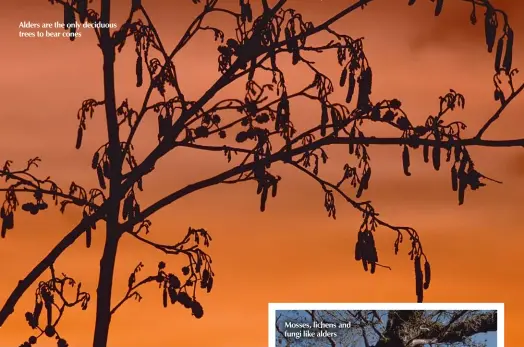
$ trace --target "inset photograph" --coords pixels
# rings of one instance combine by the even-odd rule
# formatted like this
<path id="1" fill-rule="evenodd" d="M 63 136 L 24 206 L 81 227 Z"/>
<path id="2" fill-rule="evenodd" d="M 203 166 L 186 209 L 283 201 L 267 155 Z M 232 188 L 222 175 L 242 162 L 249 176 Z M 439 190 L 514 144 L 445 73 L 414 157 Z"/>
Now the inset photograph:
<path id="1" fill-rule="evenodd" d="M 354 347 L 462 347 L 488 347 L 503 346 L 503 305 L 495 304 L 463 305 L 459 304 L 433 304 L 357 305 L 344 304 L 339 306 L 316 304 L 270 304 L 270 346 L 281 347 Z M 455 310 L 449 307 L 455 305 Z"/>

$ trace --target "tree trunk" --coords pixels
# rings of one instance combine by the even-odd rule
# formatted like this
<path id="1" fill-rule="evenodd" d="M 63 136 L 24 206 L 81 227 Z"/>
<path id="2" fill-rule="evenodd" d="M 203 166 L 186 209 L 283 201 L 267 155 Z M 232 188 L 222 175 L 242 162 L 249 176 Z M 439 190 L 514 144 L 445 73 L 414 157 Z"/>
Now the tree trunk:
<path id="1" fill-rule="evenodd" d="M 106 214 L 106 237 L 104 249 L 100 264 L 99 278 L 97 292 L 97 308 L 93 347 L 107 347 L 109 330 L 111 319 L 111 299 L 113 278 L 118 245 L 122 232 L 119 228 L 119 221 L 120 203 L 123 195 L 122 186 L 122 153 L 120 147 L 120 139 L 119 128 L 116 111 L 115 82 L 114 64 L 115 60 L 115 48 L 109 28 L 100 29 L 101 36 L 100 40 L 104 62 L 103 70 L 104 76 L 104 100 L 107 126 L 108 142 L 107 155 L 108 153 L 110 170 L 109 177 L 109 201 Z M 110 24 L 111 0 L 101 0 L 100 22 Z"/>
<path id="2" fill-rule="evenodd" d="M 121 233 L 114 228 L 116 225 L 113 223 L 107 222 L 107 234 L 103 254 L 100 263 L 100 268 L 97 292 L 97 305 L 95 329 L 94 336 L 93 347 L 106 347 L 107 345 L 109 329 L 111 318 L 111 303 L 112 285 L 117 251 Z"/>

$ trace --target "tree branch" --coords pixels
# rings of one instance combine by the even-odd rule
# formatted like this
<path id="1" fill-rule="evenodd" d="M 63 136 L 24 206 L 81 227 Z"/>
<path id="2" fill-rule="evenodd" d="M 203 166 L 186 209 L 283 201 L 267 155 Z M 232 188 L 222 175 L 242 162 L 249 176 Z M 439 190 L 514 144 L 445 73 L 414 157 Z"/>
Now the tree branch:
<path id="1" fill-rule="evenodd" d="M 138 294 L 136 291 L 137 289 L 145 284 L 156 281 L 157 277 L 158 276 L 149 276 L 144 279 L 140 281 L 132 286 L 128 288 L 128 290 L 125 295 L 115 306 L 111 311 L 111 314 L 114 314 L 125 302 L 134 297 Z"/>
<path id="2" fill-rule="evenodd" d="M 451 343 L 463 341 L 464 338 L 472 336 L 479 333 L 484 333 L 492 331 L 497 331 L 497 311 L 492 311 L 494 312 L 485 313 L 474 316 L 456 323 L 441 336 L 436 332 L 430 335 L 438 339 L 440 343 Z"/>
<path id="3" fill-rule="evenodd" d="M 314 149 L 333 144 L 351 144 L 349 143 L 364 145 L 412 145 L 419 146 L 426 145 L 432 147 L 436 145 L 442 146 L 443 142 L 432 139 L 389 138 L 365 137 L 356 138 L 332 137 L 324 137 L 310 144 L 295 148 L 288 154 L 282 151 L 282 150 L 270 156 L 268 162 L 274 163 L 285 159 L 287 155 L 295 156 Z M 238 166 L 208 179 L 189 185 L 167 196 L 153 204 L 144 210 L 135 218 L 129 220 L 121 226 L 124 230 L 127 230 L 160 209 L 189 194 L 207 187 L 218 184 L 225 180 L 229 179 L 236 175 L 252 170 L 254 166 L 254 162 L 244 165 Z M 468 146 L 499 147 L 524 147 L 524 139 L 500 140 L 486 140 L 474 138 L 454 140 L 453 144 Z"/>
<path id="4" fill-rule="evenodd" d="M 17 303 L 22 296 L 29 288 L 42 274 L 46 269 L 53 265 L 57 258 L 70 246 L 95 222 L 103 218 L 105 206 L 108 203 L 104 203 L 94 214 L 82 219 L 77 226 L 62 239 L 37 265 L 27 274 L 23 280 L 19 281 L 16 287 L 12 292 L 0 310 L 0 328 L 4 323 L 11 314 L 12 314 Z"/>
<path id="5" fill-rule="evenodd" d="M 514 91 L 502 105 L 496 112 L 483 126 L 479 131 L 475 137 L 476 139 L 480 139 L 492 124 L 500 117 L 503 112 L 513 99 L 515 99 L 524 89 L 524 82 L 518 89 Z"/>
<path id="6" fill-rule="evenodd" d="M 252 151 L 253 150 L 242 148 L 229 146 L 225 145 L 221 146 L 203 145 L 201 145 L 193 143 L 175 142 L 175 146 L 180 147 L 186 147 L 188 148 L 200 150 L 214 152 L 218 151 L 219 152 L 229 151 L 241 153 L 251 153 Z"/>

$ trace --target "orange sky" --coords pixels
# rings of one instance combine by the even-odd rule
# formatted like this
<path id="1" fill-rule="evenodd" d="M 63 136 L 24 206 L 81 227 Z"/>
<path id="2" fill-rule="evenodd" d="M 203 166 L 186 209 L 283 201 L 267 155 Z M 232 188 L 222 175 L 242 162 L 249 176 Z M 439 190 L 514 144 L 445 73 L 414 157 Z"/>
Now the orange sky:
<path id="1" fill-rule="evenodd" d="M 162 309 L 161 294 L 154 285 L 142 291 L 144 301 L 127 303 L 112 319 L 110 346 L 150 346 L 169 345 L 192 346 L 239 346 L 267 344 L 267 302 L 410 302 L 415 300 L 412 267 L 405 247 L 396 258 L 392 253 L 395 234 L 382 229 L 377 236 L 381 261 L 395 269 L 370 276 L 352 257 L 360 215 L 340 201 L 336 222 L 326 217 L 321 189 L 306 177 L 286 167 L 276 166 L 274 172 L 283 176 L 279 198 L 269 201 L 266 213 L 258 213 L 259 201 L 252 184 L 214 187 L 183 199 L 154 216 L 151 237 L 159 241 L 179 241 L 189 226 L 207 228 L 214 239 L 210 250 L 217 276 L 213 293 L 199 295 L 206 311 L 203 320 L 193 319 L 188 311 L 178 306 Z M 458 207 L 450 187 L 448 166 L 437 173 L 422 163 L 422 153 L 415 156 L 411 178 L 403 176 L 398 147 L 371 149 L 374 174 L 367 197 L 373 200 L 382 217 L 393 224 L 413 226 L 420 232 L 425 249 L 433 264 L 432 288 L 424 294 L 427 302 L 504 302 L 506 306 L 506 344 L 517 345 L 521 317 L 523 276 L 521 246 L 524 241 L 522 203 L 524 168 L 524 153 L 517 149 L 473 149 L 477 164 L 486 175 L 505 181 L 503 185 L 492 184 L 466 197 L 466 205 Z M 95 173 L 89 169 L 92 153 L 104 140 L 102 112 L 89 122 L 83 149 L 74 150 L 77 123 L 76 112 L 83 98 L 101 99 L 101 59 L 93 34 L 86 31 L 73 44 L 66 39 L 22 39 L 18 37 L 19 21 L 51 22 L 62 19 L 62 10 L 44 0 L 28 0 L 4 5 L 0 35 L 6 49 L 2 55 L 0 90 L 4 101 L 0 116 L 0 160 L 12 159 L 21 164 L 37 154 L 44 160 L 39 171 L 67 187 L 71 180 L 88 187 L 96 185 Z M 333 27 L 355 37 L 364 36 L 366 52 L 374 70 L 374 98 L 400 98 L 412 119 L 422 121 L 438 109 L 438 96 L 452 87 L 466 96 L 467 108 L 448 117 L 466 121 L 473 133 L 498 107 L 492 99 L 492 57 L 486 53 L 482 26 L 469 25 L 469 7 L 458 0 L 447 0 L 441 17 L 434 19 L 432 2 L 420 0 L 411 9 L 405 0 L 377 0 L 364 10 L 350 15 Z M 19 217 L 16 228 L 0 244 L 0 302 L 4 302 L 18 280 L 29 271 L 76 222 L 80 214 L 71 209 L 64 216 L 53 210 L 39 217 Z M 161 160 L 154 175 L 145 180 L 146 194 L 141 197 L 144 206 L 176 188 L 227 168 L 223 154 L 197 154 L 182 150 Z M 190 98 L 197 98 L 217 77 L 215 45 L 209 35 L 203 34 L 176 59 L 183 89 Z M 197 10 L 190 0 L 164 1 L 143 0 L 168 47 L 172 47 Z M 144 274 L 153 273 L 160 259 L 178 268 L 180 259 L 166 257 L 126 237 L 121 242 L 114 285 L 115 300 L 125 293 L 128 275 L 140 260 L 145 263 Z M 56 269 L 82 281 L 85 289 L 95 293 L 98 265 L 103 238 L 95 234 L 93 247 L 86 250 L 82 241 L 65 252 Z M 88 311 L 68 310 L 61 329 L 72 347 L 91 344 L 95 301 Z M 137 109 L 143 90 L 135 88 L 133 49 L 127 46 L 117 65 L 117 98 L 128 97 Z M 24 312 L 31 309 L 32 296 L 29 292 L 0 331 L 0 342 L 5 345 L 21 344 L 32 333 L 24 321 Z M 523 137 L 524 122 L 520 113 L 524 102 L 520 97 L 486 136 L 492 138 Z M 289 6 L 301 10 L 306 18 L 318 23 L 349 3 L 344 0 L 289 0 Z M 524 5 L 517 1 L 492 1 L 509 12 L 519 44 L 524 33 Z M 150 117 L 136 142 L 139 159 L 156 143 L 155 117 Z M 306 102 L 291 105 L 300 128 L 318 119 Z M 337 80 L 339 71 L 334 55 L 317 62 Z M 320 172 L 328 177 L 337 177 L 344 162 L 337 159 Z M 309 82 L 300 69 L 293 69 L 287 79 L 294 85 Z M 524 44 L 515 45 L 514 66 L 524 68 Z M 347 149 L 332 148 L 329 153 L 340 159 Z M 223 95 L 239 95 L 240 85 L 228 89 Z M 115 19 L 122 20 L 127 9 L 121 8 Z M 41 346 L 54 345 L 54 341 L 44 339 Z M 228 5 L 238 1 L 225 0 Z"/>

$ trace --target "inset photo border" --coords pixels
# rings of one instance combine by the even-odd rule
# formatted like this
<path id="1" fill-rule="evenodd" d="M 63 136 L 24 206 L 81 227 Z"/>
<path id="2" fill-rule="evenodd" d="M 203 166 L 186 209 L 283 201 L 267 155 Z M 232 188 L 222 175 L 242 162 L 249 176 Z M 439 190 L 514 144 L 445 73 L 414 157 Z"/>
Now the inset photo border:
<path id="1" fill-rule="evenodd" d="M 498 303 L 362 303 L 269 303 L 269 325 L 268 347 L 415 347 L 438 346 L 467 347 L 504 347 L 504 303 Z"/>

